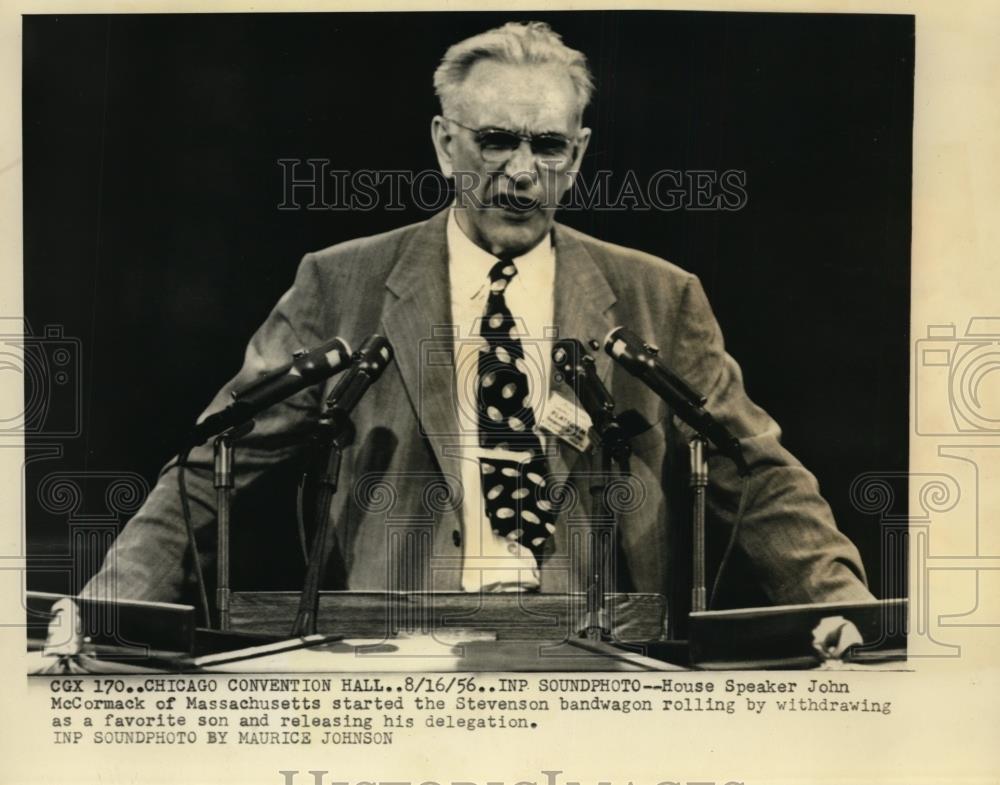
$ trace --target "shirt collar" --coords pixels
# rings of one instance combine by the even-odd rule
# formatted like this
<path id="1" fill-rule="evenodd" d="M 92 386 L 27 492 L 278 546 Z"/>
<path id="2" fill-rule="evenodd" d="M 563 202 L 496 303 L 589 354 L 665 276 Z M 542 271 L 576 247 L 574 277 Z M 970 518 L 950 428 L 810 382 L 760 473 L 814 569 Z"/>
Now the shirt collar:
<path id="1" fill-rule="evenodd" d="M 452 295 L 453 299 L 475 297 L 488 281 L 490 269 L 497 263 L 497 258 L 474 243 L 465 233 L 458 224 L 454 209 L 450 209 L 447 226 L 447 239 Z M 541 241 L 526 253 L 513 259 L 519 273 L 513 281 L 531 279 L 553 264 L 554 258 L 551 236 L 551 232 L 547 232 Z"/>

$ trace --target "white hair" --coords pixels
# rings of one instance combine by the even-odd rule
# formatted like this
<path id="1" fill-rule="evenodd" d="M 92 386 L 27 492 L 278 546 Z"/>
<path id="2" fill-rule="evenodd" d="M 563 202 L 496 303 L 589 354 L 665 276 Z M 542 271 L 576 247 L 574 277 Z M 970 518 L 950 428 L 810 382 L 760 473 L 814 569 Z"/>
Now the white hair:
<path id="1" fill-rule="evenodd" d="M 468 38 L 451 46 L 446 52 L 434 74 L 434 87 L 443 111 L 447 112 L 457 98 L 457 93 L 473 65 L 482 60 L 490 59 L 498 62 L 517 65 L 538 64 L 557 64 L 565 67 L 576 94 L 578 111 L 581 116 L 593 93 L 593 80 L 583 53 L 566 46 L 559 35 L 545 22 L 510 22 L 502 26 Z"/>

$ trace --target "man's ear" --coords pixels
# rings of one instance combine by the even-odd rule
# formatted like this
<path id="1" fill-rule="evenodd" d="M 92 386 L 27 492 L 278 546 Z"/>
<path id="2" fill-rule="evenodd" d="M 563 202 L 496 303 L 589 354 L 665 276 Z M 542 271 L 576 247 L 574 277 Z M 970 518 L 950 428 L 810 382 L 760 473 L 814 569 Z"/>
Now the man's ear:
<path id="1" fill-rule="evenodd" d="M 446 122 L 442 116 L 436 115 L 432 120 L 431 130 L 432 140 L 441 172 L 447 178 L 452 177 L 454 170 L 451 151 L 453 142 L 453 137 L 446 128 Z"/>
<path id="2" fill-rule="evenodd" d="M 587 128 L 582 128 L 577 137 L 575 152 L 574 158 L 567 172 L 572 186 L 580 170 L 583 158 L 591 137 L 591 129 Z"/>

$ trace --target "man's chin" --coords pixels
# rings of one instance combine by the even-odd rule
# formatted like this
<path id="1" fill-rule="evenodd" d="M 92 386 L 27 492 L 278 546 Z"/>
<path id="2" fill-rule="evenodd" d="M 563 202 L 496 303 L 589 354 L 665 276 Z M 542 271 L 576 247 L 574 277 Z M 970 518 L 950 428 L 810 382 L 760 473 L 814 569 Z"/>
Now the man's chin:
<path id="1" fill-rule="evenodd" d="M 552 226 L 552 217 L 537 209 L 523 213 L 494 208 L 481 224 L 480 231 L 490 252 L 499 255 L 517 256 L 527 252 L 541 241 Z"/>

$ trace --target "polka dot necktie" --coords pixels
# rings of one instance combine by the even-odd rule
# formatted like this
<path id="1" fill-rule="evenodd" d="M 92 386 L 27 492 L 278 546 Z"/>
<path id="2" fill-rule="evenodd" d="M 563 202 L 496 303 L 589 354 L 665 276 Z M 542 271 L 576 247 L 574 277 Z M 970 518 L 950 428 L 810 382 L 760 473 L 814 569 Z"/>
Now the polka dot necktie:
<path id="1" fill-rule="evenodd" d="M 555 530 L 556 511 L 547 494 L 549 467 L 535 429 L 535 417 L 531 404 L 527 369 L 522 344 L 518 337 L 516 323 L 505 301 L 505 290 L 518 271 L 512 260 L 500 259 L 489 272 L 490 288 L 485 314 L 481 319 L 480 333 L 488 345 L 479 352 L 476 392 L 480 445 L 485 448 L 495 448 L 525 453 L 523 461 L 480 458 L 480 467 L 486 512 L 494 533 L 523 546 L 532 552 L 539 564 L 545 543 Z"/>

